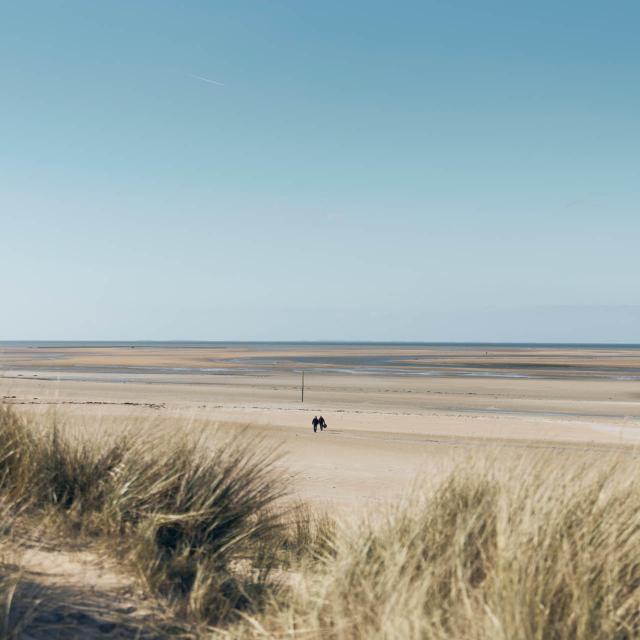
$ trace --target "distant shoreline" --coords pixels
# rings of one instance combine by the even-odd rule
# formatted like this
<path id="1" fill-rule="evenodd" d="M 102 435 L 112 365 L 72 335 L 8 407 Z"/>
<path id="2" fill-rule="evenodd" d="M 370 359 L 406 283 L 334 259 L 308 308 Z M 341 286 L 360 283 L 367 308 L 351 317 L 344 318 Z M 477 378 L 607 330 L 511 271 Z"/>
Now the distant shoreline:
<path id="1" fill-rule="evenodd" d="M 624 349 L 640 349 L 640 343 L 592 342 L 587 343 L 571 342 L 446 342 L 394 341 L 303 341 L 236 341 L 214 340 L 210 341 L 194 340 L 135 340 L 129 341 L 93 340 L 0 340 L 0 347 L 69 348 L 124 348 L 128 347 L 141 348 L 149 347 L 180 348 L 207 348 L 245 346 L 258 347 L 262 346 L 295 347 L 303 346 L 318 347 L 417 347 L 476 348 L 480 347 L 495 348 L 502 348 L 597 349 L 603 348 Z"/>

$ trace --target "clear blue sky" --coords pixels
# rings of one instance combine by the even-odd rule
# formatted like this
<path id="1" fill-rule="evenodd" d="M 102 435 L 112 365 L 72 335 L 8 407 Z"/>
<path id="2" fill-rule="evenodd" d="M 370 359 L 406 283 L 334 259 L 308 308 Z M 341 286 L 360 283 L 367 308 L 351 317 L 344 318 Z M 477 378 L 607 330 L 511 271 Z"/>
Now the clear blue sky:
<path id="1" fill-rule="evenodd" d="M 640 2 L 577 1 L 264 2 L 162 1 L 0 1 L 0 339 L 292 339 L 640 341 Z"/>

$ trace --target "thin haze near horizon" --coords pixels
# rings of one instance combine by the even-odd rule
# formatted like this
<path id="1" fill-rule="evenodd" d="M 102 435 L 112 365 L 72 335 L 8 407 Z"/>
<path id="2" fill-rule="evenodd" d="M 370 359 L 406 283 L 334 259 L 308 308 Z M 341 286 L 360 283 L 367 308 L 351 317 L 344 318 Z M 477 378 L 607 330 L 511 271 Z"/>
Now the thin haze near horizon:
<path id="1" fill-rule="evenodd" d="M 99 3 L 51 1 L 4 3 L 0 25 L 0 198 L 2 297 L 0 339 L 129 340 L 133 339 L 640 342 L 640 39 L 638 2 L 397 2 L 130 2 L 121 0 Z"/>

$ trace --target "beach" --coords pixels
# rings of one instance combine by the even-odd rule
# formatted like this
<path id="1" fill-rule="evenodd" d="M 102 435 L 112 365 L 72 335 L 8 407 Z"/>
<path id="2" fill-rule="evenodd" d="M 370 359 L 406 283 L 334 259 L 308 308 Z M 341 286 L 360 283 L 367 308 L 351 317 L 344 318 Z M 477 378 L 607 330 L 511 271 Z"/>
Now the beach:
<path id="1" fill-rule="evenodd" d="M 360 510 L 377 503 L 401 499 L 417 481 L 436 477 L 489 447 L 499 452 L 525 449 L 550 451 L 614 449 L 631 456 L 640 440 L 640 350 L 632 347 L 473 345 L 224 344 L 158 344 L 4 343 L 0 349 L 0 398 L 25 413 L 55 412 L 61 419 L 86 433 L 150 422 L 160 425 L 189 424 L 195 429 L 243 430 L 281 451 L 280 467 L 290 476 L 294 495 L 320 505 Z M 329 429 L 315 434 L 310 424 L 314 415 L 324 415 Z M 302 401 L 302 370 L 305 387 Z"/>

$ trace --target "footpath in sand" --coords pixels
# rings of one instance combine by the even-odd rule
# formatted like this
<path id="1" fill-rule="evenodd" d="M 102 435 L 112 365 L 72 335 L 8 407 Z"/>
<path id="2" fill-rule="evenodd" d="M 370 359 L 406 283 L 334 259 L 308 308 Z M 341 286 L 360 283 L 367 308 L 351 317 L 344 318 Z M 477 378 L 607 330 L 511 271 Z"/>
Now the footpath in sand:
<path id="1" fill-rule="evenodd" d="M 15 547 L 15 560 L 20 569 L 18 586 L 12 599 L 14 603 L 8 624 L 15 636 L 23 640 L 75 639 L 114 638 L 138 638 L 147 639 L 165 637 L 161 632 L 163 617 L 160 607 L 146 598 L 131 576 L 123 574 L 112 560 L 87 545 L 74 545 L 64 541 L 52 539 L 48 542 L 23 542 Z"/>

